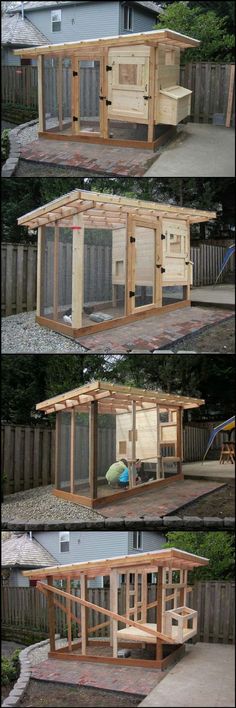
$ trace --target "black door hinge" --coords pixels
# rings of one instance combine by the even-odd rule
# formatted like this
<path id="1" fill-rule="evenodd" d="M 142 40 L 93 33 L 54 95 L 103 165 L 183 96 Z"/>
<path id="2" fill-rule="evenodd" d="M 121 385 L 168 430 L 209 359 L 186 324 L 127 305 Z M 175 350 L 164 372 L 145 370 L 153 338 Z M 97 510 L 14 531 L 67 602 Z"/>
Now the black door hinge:
<path id="1" fill-rule="evenodd" d="M 74 71 L 73 72 L 73 77 L 78 76 L 78 72 Z"/>
<path id="2" fill-rule="evenodd" d="M 100 100 L 104 100 L 105 98 L 105 97 L 100 95 L 99 98 Z"/>
<path id="3" fill-rule="evenodd" d="M 135 243 L 136 240 L 135 237 L 131 236 L 130 239 L 130 243 Z"/>
<path id="4" fill-rule="evenodd" d="M 106 70 L 107 72 L 112 70 L 112 66 L 106 65 Z"/>
<path id="5" fill-rule="evenodd" d="M 129 291 L 129 296 L 130 298 L 135 296 L 135 292 L 133 291 Z"/>
<path id="6" fill-rule="evenodd" d="M 78 121 L 78 117 L 74 116 L 73 117 L 73 122 Z"/>
<path id="7" fill-rule="evenodd" d="M 106 104 L 107 106 L 112 105 L 112 102 L 110 100 L 106 99 Z"/>
<path id="8" fill-rule="evenodd" d="M 161 273 L 164 273 L 166 269 L 162 267 L 161 268 Z"/>
<path id="9" fill-rule="evenodd" d="M 164 234 L 161 234 L 161 240 L 164 240 L 166 237 Z"/>
<path id="10" fill-rule="evenodd" d="M 144 100 L 148 100 L 152 98 L 151 96 L 143 96 Z"/>
<path id="11" fill-rule="evenodd" d="M 186 261 L 185 264 L 185 265 L 189 265 L 190 261 Z"/>
<path id="12" fill-rule="evenodd" d="M 161 268 L 161 264 L 156 264 L 157 269 L 158 268 Z"/>

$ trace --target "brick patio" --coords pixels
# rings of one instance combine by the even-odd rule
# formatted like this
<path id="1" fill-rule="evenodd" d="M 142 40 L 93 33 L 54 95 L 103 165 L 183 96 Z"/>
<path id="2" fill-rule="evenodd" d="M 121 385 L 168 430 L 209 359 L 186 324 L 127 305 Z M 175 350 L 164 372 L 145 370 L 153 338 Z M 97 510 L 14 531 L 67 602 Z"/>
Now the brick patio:
<path id="1" fill-rule="evenodd" d="M 134 518 L 147 516 L 153 518 L 166 516 L 176 511 L 185 505 L 195 501 L 205 495 L 219 489 L 223 484 L 209 481 L 184 479 L 185 480 L 175 481 L 164 487 L 149 489 L 135 496 L 118 501 L 114 501 L 109 504 L 100 505 L 96 508 L 104 517 L 113 518 Z"/>
<path id="2" fill-rule="evenodd" d="M 104 174 L 114 176 L 127 176 L 142 177 L 157 158 L 157 154 L 150 150 L 144 149 L 117 147 L 96 144 L 78 143 L 71 141 L 59 141 L 39 138 L 21 147 L 20 157 L 25 160 L 29 161 L 61 166 L 69 168 L 71 167 L 85 170 L 85 171 Z"/>
<path id="3" fill-rule="evenodd" d="M 165 674 L 159 670 L 154 669 L 114 666 L 107 664 L 101 664 L 72 661 L 63 661 L 55 659 L 49 659 L 33 667 L 31 676 L 35 679 L 45 681 L 59 682 L 66 684 L 94 687 L 98 689 L 123 692 L 145 696 L 153 689 Z"/>
<path id="4" fill-rule="evenodd" d="M 79 337 L 78 340 L 81 345 L 92 352 L 101 353 L 107 352 L 122 353 L 138 350 L 152 351 L 160 348 L 171 349 L 171 344 L 184 337 L 198 332 L 204 328 L 218 323 L 232 316 L 232 311 L 211 308 L 189 307 L 177 310 L 163 314 L 157 315 L 105 331 Z"/>

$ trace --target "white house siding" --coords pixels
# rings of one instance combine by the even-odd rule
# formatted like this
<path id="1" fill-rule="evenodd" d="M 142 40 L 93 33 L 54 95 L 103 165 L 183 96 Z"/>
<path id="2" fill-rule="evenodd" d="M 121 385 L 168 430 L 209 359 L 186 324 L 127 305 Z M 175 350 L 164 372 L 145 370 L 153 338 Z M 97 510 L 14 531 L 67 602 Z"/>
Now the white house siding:
<path id="1" fill-rule="evenodd" d="M 61 24 L 61 32 L 51 32 L 51 8 L 39 10 L 25 11 L 25 16 L 49 39 L 50 43 L 56 43 L 76 41 L 114 35 L 119 34 L 119 2 L 85 2 L 78 5 L 61 7 Z"/>

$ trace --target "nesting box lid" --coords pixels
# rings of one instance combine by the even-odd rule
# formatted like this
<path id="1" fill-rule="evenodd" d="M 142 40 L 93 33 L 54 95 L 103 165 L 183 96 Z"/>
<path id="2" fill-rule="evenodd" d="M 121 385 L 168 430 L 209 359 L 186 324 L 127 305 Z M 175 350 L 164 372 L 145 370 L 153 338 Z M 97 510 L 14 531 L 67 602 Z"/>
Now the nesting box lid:
<path id="1" fill-rule="evenodd" d="M 192 91 L 181 86 L 175 85 L 177 86 L 174 86 L 163 89 L 160 90 L 160 93 L 176 100 L 183 98 L 188 95 L 192 94 Z"/>

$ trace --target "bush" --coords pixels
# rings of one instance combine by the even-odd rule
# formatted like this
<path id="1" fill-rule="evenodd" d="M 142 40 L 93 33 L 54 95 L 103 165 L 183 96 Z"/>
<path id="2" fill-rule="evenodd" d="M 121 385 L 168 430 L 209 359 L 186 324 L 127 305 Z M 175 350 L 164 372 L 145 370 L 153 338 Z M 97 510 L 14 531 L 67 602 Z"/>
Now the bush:
<path id="1" fill-rule="evenodd" d="M 5 162 L 7 159 L 9 155 L 10 149 L 9 130 L 8 129 L 4 129 L 1 135 L 1 161 Z"/>
<path id="2" fill-rule="evenodd" d="M 1 685 L 5 686 L 11 684 L 9 683 L 14 682 L 18 679 L 20 669 L 19 654 L 21 650 L 17 649 L 12 655 L 9 659 L 5 657 L 1 657 Z"/>

